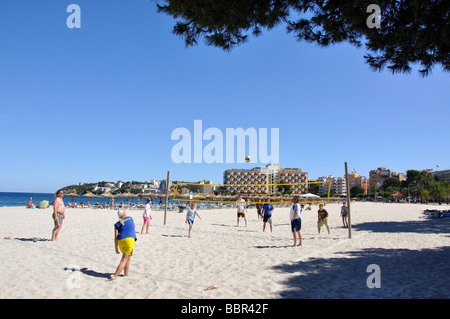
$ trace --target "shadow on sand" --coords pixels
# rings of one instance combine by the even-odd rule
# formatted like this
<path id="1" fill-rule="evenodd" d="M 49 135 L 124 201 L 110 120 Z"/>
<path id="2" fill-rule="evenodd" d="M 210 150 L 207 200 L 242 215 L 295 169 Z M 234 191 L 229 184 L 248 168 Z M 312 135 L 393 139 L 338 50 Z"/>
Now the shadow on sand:
<path id="1" fill-rule="evenodd" d="M 450 246 L 445 246 L 417 250 L 388 248 L 377 247 L 331 254 L 328 258 L 317 258 L 313 257 L 296 263 L 287 263 L 274 266 L 274 270 L 289 274 L 288 279 L 280 283 L 287 287 L 279 293 L 281 298 L 403 298 L 416 298 L 425 299 L 450 298 L 448 290 L 450 286 Z M 449 219 L 431 220 L 422 219 L 417 221 L 395 222 L 371 222 L 354 225 L 354 229 L 374 232 L 395 233 L 442 234 L 450 234 L 450 217 Z M 379 266 L 381 288 L 369 288 L 367 282 L 373 280 L 373 272 L 367 269 L 370 264 L 375 264 Z"/>
<path id="2" fill-rule="evenodd" d="M 51 241 L 50 239 L 44 238 L 38 238 L 32 237 L 34 238 L 15 238 L 13 239 L 25 242 L 42 242 Z"/>
<path id="3" fill-rule="evenodd" d="M 79 271 L 84 274 L 90 276 L 100 278 L 105 278 L 109 279 L 112 274 L 113 276 L 113 273 L 102 273 L 92 270 L 89 269 L 85 267 L 80 269 L 74 268 L 65 267 L 64 270 L 65 271 Z"/>
<path id="4" fill-rule="evenodd" d="M 409 233 L 413 232 L 423 234 L 450 234 L 450 218 L 444 218 L 440 219 L 421 219 L 413 221 L 409 221 L 399 222 L 395 221 L 379 222 L 368 222 L 352 225 L 352 229 L 364 231 L 378 232 L 387 233 L 403 233 L 407 232 Z"/>

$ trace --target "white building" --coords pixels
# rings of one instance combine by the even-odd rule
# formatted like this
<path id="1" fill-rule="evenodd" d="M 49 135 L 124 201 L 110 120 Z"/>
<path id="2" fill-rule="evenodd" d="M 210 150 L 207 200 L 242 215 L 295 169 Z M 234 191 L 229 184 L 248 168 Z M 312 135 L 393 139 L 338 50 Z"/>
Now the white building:
<path id="1" fill-rule="evenodd" d="M 331 181 L 331 191 L 333 191 L 334 192 L 336 196 L 346 196 L 347 192 L 346 191 L 346 182 L 345 178 L 341 177 L 335 177 L 331 175 L 327 176 L 320 177 L 316 180 L 319 181 Z M 319 183 L 319 194 L 328 193 L 329 188 L 330 184 L 328 183 Z"/>

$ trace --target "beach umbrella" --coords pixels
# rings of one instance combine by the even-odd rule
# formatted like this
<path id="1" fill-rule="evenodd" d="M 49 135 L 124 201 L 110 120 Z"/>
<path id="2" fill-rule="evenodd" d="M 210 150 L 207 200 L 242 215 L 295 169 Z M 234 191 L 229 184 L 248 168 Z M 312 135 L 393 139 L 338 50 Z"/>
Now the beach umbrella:
<path id="1" fill-rule="evenodd" d="M 209 194 L 204 198 L 210 200 L 215 201 L 219 200 L 220 196 L 213 194 L 215 193 L 211 193 Z"/>
<path id="2" fill-rule="evenodd" d="M 91 197 L 95 197 L 98 195 L 91 193 L 93 192 L 88 192 L 84 194 L 81 196 L 91 198 Z"/>
<path id="3" fill-rule="evenodd" d="M 100 196 L 100 197 L 107 198 L 112 198 L 116 197 L 116 196 L 108 192 L 109 193 L 105 193 Z"/>
<path id="4" fill-rule="evenodd" d="M 123 197 L 126 198 L 124 197 L 128 198 L 128 202 L 130 202 L 130 198 L 134 197 L 138 197 L 138 195 L 130 192 L 128 192 L 124 194 L 120 194 L 119 197 Z"/>
<path id="5" fill-rule="evenodd" d="M 86 197 L 88 197 L 88 206 L 90 206 L 90 200 L 92 197 L 96 197 L 98 195 L 93 194 L 93 193 L 88 191 L 88 192 L 81 196 Z"/>
<path id="6" fill-rule="evenodd" d="M 190 194 L 185 194 L 177 193 L 176 196 L 178 198 L 188 198 L 186 199 L 190 198 Z"/>
<path id="7" fill-rule="evenodd" d="M 77 194 L 75 189 L 74 188 L 71 192 L 66 194 L 66 196 L 71 197 L 72 197 L 72 204 L 73 202 L 74 197 L 78 197 L 81 196 Z"/>
<path id="8" fill-rule="evenodd" d="M 106 198 L 104 199 L 108 198 L 112 198 L 117 197 L 109 192 L 108 192 L 106 193 L 105 193 L 99 196 L 99 197 Z"/>
<path id="9" fill-rule="evenodd" d="M 119 196 L 122 197 L 138 197 L 138 195 L 130 192 L 128 192 L 124 194 L 120 194 Z"/>
<path id="10" fill-rule="evenodd" d="M 196 194 L 192 196 L 194 197 L 192 198 L 197 199 L 205 199 L 205 196 L 199 193 Z"/>
<path id="11" fill-rule="evenodd" d="M 221 195 L 221 200 L 226 201 L 236 201 L 238 198 L 238 196 L 234 195 Z"/>

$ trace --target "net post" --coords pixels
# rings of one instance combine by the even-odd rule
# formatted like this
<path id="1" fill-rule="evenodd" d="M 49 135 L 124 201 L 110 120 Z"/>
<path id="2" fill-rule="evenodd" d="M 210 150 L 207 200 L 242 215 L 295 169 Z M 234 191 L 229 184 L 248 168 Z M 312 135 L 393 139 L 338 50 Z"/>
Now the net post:
<path id="1" fill-rule="evenodd" d="M 169 181 L 170 171 L 168 171 L 167 174 L 166 187 L 165 204 L 164 221 L 164 225 L 166 225 L 167 212 L 168 198 L 169 185 Z"/>
<path id="2" fill-rule="evenodd" d="M 351 229 L 351 223 L 350 204 L 350 195 L 349 182 L 349 178 L 348 171 L 347 162 L 345 162 L 345 177 L 346 181 L 347 197 L 347 207 L 348 225 L 348 238 L 352 238 Z"/>

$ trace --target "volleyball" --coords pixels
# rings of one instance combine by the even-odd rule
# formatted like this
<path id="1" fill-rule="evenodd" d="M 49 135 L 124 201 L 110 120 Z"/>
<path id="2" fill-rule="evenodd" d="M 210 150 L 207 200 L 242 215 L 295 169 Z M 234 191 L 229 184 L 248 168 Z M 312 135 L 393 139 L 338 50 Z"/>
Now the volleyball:
<path id="1" fill-rule="evenodd" d="M 251 161 L 251 157 L 250 156 L 246 156 L 245 159 L 246 162 L 250 162 Z"/>

